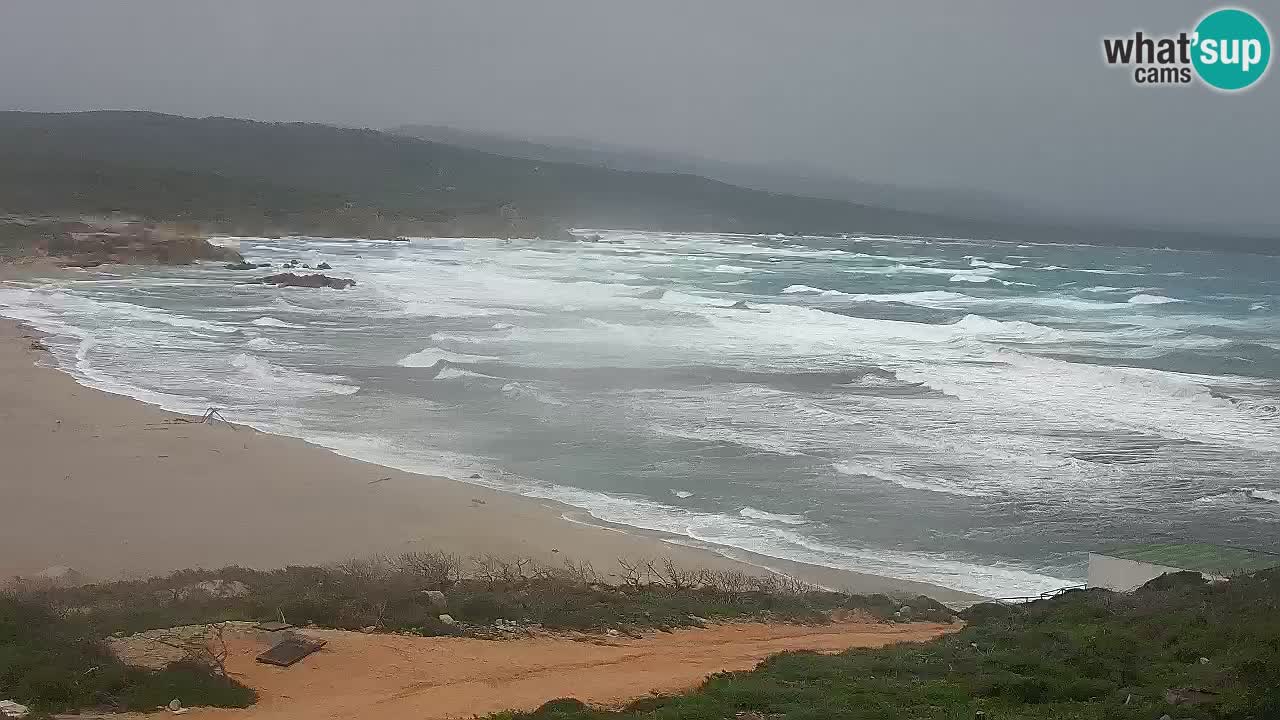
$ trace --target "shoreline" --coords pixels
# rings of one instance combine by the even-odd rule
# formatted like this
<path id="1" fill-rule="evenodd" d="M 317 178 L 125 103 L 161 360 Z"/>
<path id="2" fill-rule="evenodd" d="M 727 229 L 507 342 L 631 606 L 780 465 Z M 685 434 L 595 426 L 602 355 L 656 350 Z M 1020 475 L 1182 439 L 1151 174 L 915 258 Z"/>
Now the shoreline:
<path id="1" fill-rule="evenodd" d="M 265 433 L 243 426 L 207 425 L 134 399 L 81 385 L 69 374 L 49 365 L 50 355 L 29 345 L 39 333 L 16 321 L 0 317 L 0 455 L 6 458 L 0 494 L 9 499 L 0 528 L 0 576 L 31 575 L 60 564 L 99 579 L 147 576 L 190 567 L 214 568 L 234 564 L 266 569 L 292 564 L 325 564 L 377 553 L 440 550 L 465 555 L 528 556 L 548 565 L 587 561 L 608 580 L 618 558 L 670 558 L 683 567 L 782 573 L 822 587 L 860 593 L 923 594 L 952 605 L 967 605 L 982 597 L 926 583 L 800 563 L 717 546 L 695 544 L 691 539 L 599 521 L 580 508 L 447 478 L 406 472 L 357 460 L 303 440 Z M 31 275 L 31 268 L 9 268 L 0 267 L 0 279 Z"/>

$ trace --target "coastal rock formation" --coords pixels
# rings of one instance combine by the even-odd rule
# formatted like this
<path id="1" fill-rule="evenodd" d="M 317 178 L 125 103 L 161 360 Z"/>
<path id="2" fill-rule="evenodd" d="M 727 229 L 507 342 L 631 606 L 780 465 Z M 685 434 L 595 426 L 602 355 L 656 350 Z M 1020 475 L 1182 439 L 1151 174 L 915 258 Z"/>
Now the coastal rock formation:
<path id="1" fill-rule="evenodd" d="M 271 263 L 253 263 L 246 261 L 242 261 L 237 263 L 228 263 L 225 267 L 230 270 L 250 270 L 267 267 L 271 267 Z"/>
<path id="2" fill-rule="evenodd" d="M 44 239 L 42 250 L 49 256 L 63 258 L 62 265 L 66 267 L 88 268 L 108 263 L 159 264 L 182 265 L 202 260 L 220 260 L 242 264 L 243 258 L 234 250 L 213 245 L 198 235 L 168 226 L 145 223 L 127 222 L 92 226 L 81 223 L 68 223 Z"/>
<path id="3" fill-rule="evenodd" d="M 356 281 L 352 279 L 330 277 L 323 274 L 315 274 L 303 275 L 287 272 L 259 278 L 257 282 L 265 284 L 273 284 L 279 287 L 296 287 L 345 289 L 355 285 Z"/>

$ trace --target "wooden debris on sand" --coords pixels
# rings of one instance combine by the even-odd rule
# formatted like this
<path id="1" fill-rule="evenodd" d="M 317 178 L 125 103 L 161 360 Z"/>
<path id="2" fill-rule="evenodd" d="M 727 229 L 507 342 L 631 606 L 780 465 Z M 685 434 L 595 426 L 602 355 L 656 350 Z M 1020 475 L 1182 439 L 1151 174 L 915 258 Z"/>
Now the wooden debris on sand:
<path id="1" fill-rule="evenodd" d="M 307 656 L 317 651 L 326 644 L 325 640 L 296 636 L 282 640 L 271 648 L 256 657 L 257 662 L 285 667 L 291 666 Z"/>

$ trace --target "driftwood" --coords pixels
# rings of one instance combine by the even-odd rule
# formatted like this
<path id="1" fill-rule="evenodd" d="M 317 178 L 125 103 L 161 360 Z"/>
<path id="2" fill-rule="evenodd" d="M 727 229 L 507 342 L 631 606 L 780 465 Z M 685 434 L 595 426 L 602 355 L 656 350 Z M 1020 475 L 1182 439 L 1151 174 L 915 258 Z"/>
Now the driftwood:
<path id="1" fill-rule="evenodd" d="M 298 636 L 294 636 L 282 640 L 271 648 L 256 657 L 257 662 L 285 667 L 293 665 L 308 655 L 317 651 L 326 644 L 326 640 Z"/>
<path id="2" fill-rule="evenodd" d="M 171 422 L 178 423 L 196 424 L 200 423 L 212 425 L 219 421 L 235 430 L 235 425 L 231 423 L 223 416 L 218 408 L 211 407 L 197 420 L 180 417 L 174 418 Z"/>

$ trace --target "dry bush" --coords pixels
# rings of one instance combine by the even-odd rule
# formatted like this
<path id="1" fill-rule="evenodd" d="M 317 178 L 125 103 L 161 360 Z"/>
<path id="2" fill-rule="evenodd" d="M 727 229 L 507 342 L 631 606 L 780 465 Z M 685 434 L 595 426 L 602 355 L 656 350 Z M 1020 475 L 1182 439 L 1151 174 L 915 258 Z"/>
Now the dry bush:
<path id="1" fill-rule="evenodd" d="M 563 575 L 568 581 L 578 583 L 585 585 L 598 585 L 602 580 L 589 561 L 575 562 L 567 557 L 564 561 Z"/>
<path id="2" fill-rule="evenodd" d="M 647 580 L 648 566 L 648 561 L 642 560 L 635 560 L 623 557 L 619 557 L 617 561 L 621 571 L 619 575 L 623 585 L 633 589 L 637 589 L 644 585 Z"/>
<path id="3" fill-rule="evenodd" d="M 433 552 L 411 552 L 402 554 L 392 560 L 392 566 L 395 572 L 413 579 L 424 589 L 446 590 L 461 580 L 462 559 L 456 555 L 438 551 Z"/>
<path id="4" fill-rule="evenodd" d="M 648 577 L 655 583 L 665 588 L 678 591 L 692 589 L 705 584 L 706 570 L 690 571 L 680 568 L 670 557 L 664 557 L 656 561 L 646 561 L 645 570 Z"/>
<path id="5" fill-rule="evenodd" d="M 533 576 L 538 567 L 532 558 L 521 556 L 508 559 L 488 553 L 471 559 L 474 570 L 473 578 L 487 584 L 491 590 L 501 588 L 511 588 L 524 586 Z"/>
<path id="6" fill-rule="evenodd" d="M 212 623 L 205 626 L 201 633 L 192 635 L 169 634 L 153 638 L 157 642 L 184 652 L 184 660 L 209 670 L 222 677 L 227 677 L 226 662 L 228 651 L 225 639 L 225 623 Z"/>

